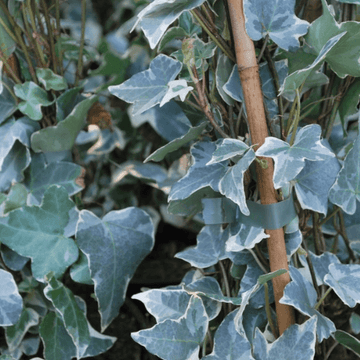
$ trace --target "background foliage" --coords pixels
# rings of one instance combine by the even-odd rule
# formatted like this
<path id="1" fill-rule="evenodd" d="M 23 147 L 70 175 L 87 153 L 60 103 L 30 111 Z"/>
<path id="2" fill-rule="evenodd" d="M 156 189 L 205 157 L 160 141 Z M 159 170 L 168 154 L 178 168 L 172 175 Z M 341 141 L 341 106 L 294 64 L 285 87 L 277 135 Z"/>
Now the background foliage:
<path id="1" fill-rule="evenodd" d="M 350 358 L 359 354 L 360 250 L 360 141 L 358 133 L 360 86 L 360 1 L 318 1 L 318 10 L 311 9 L 307 1 L 244 1 L 247 34 L 255 41 L 270 137 L 260 149 L 250 142 L 244 98 L 235 60 L 231 28 L 225 1 L 181 0 L 74 2 L 0 0 L 0 255 L 0 323 L 4 340 L 0 344 L 0 359 L 51 359 L 93 358 L 112 349 L 116 358 L 173 359 L 288 359 L 290 348 L 292 357 L 302 359 Z M 281 301 L 297 310 L 297 322 L 278 338 L 271 279 L 284 271 L 273 273 L 269 270 L 265 228 L 284 226 L 291 280 Z M 275 160 L 274 185 L 284 210 L 276 209 L 279 220 L 262 221 L 269 213 L 256 206 L 259 191 L 254 167 L 260 155 Z M 155 272 L 151 283 L 139 278 L 131 300 L 127 289 L 142 261 L 149 255 L 159 256 L 159 244 L 179 262 L 162 261 L 164 282 L 148 261 L 143 273 Z M 148 352 L 135 347 L 127 354 L 121 330 L 109 331 L 125 309 L 137 323 L 130 336 Z M 196 237 L 192 247 L 183 247 Z"/>

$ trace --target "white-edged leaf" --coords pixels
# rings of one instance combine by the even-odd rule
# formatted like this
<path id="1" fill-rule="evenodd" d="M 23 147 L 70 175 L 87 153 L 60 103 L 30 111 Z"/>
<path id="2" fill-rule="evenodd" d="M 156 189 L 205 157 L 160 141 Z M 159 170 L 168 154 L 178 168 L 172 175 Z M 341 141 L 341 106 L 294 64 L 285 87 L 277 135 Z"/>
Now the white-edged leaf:
<path id="1" fill-rule="evenodd" d="M 172 99 L 178 96 L 180 97 L 181 101 L 185 101 L 185 99 L 187 95 L 193 88 L 192 86 L 187 86 L 187 83 L 185 79 L 181 79 L 177 80 L 169 81 L 168 85 L 168 89 L 165 95 L 161 101 L 160 104 L 160 108 Z"/>
<path id="2" fill-rule="evenodd" d="M 16 284 L 12 274 L 4 270 L 0 269 L 0 286 L 1 290 L 0 305 L 0 326 L 10 326 L 15 324 L 19 319 L 22 312 L 23 304 L 22 298 L 19 293 L 18 288 Z"/>
<path id="3" fill-rule="evenodd" d="M 242 213 L 246 215 L 251 214 L 246 204 L 246 200 L 244 186 L 244 175 L 247 170 L 256 157 L 254 151 L 250 148 L 246 153 L 234 166 L 230 167 L 220 181 L 219 188 L 220 193 L 224 195 L 235 203 L 239 206 Z"/>
<path id="4" fill-rule="evenodd" d="M 299 42 L 298 38 L 306 33 L 310 24 L 306 21 L 299 18 L 295 15 L 295 0 L 278 1 L 278 0 L 248 0 L 244 2 L 244 13 L 245 17 L 246 31 L 251 38 L 256 41 L 259 40 L 267 35 L 280 47 L 288 51 L 295 51 L 299 46 Z"/>
<path id="5" fill-rule="evenodd" d="M 99 310 L 101 317 L 101 327 L 103 331 L 118 314 L 120 307 L 125 300 L 125 295 L 128 284 L 139 264 L 151 250 L 154 244 L 154 231 L 152 222 L 148 214 L 137 208 L 132 207 L 117 211 L 112 211 L 106 215 L 102 220 L 89 211 L 85 210 L 81 210 L 76 232 L 77 244 L 88 259 L 91 277 L 95 285 L 95 293 L 99 306 Z"/>
<path id="6" fill-rule="evenodd" d="M 163 98 L 166 94 L 168 90 L 168 83 L 176 78 L 182 67 L 182 63 L 167 56 L 161 54 L 152 60 L 149 69 L 138 73 L 132 76 L 130 79 L 119 85 L 108 87 L 110 93 L 127 102 L 134 103 L 133 110 L 133 115 L 140 114 L 145 111 L 160 103 Z"/>
<path id="7" fill-rule="evenodd" d="M 175 257 L 188 262 L 193 266 L 199 268 L 205 268 L 217 264 L 219 260 L 222 260 L 228 257 L 225 250 L 225 244 L 229 236 L 228 228 L 224 230 L 222 229 L 222 225 L 205 225 L 197 236 L 197 245 L 186 249 L 176 254 Z"/>
<path id="8" fill-rule="evenodd" d="M 296 324 L 291 326 L 277 339 L 273 343 L 269 344 L 264 336 L 258 328 L 255 331 L 255 337 L 253 342 L 254 356 L 256 360 L 287 360 L 291 359 L 304 360 L 313 360 L 315 353 L 316 331 L 316 320 L 314 316 L 301 325 Z"/>
<path id="9" fill-rule="evenodd" d="M 74 294 L 59 281 L 52 277 L 50 277 L 48 285 L 44 288 L 44 293 L 47 299 L 51 301 L 63 321 L 66 330 L 76 347 L 76 354 L 77 358 L 82 358 L 90 343 L 90 335 L 88 322 L 84 313 L 77 304 Z"/>
<path id="10" fill-rule="evenodd" d="M 279 139 L 271 137 L 267 137 L 264 143 L 256 152 L 256 156 L 262 156 L 274 158 L 275 163 L 273 180 L 276 189 L 280 188 L 296 177 L 305 166 L 305 159 L 312 161 L 318 161 L 327 159 L 335 156 L 332 152 L 322 145 L 320 140 L 321 128 L 319 125 L 307 125 L 299 130 L 296 135 L 294 144 L 291 146 L 287 143 Z"/>
<path id="11" fill-rule="evenodd" d="M 344 161 L 343 166 L 338 175 L 335 183 L 330 190 L 329 195 L 329 199 L 332 203 L 337 205 L 342 208 L 342 210 L 350 215 L 354 214 L 356 210 L 356 200 L 360 201 L 360 152 L 360 135 L 356 139 L 352 148 L 348 153 Z"/>
<path id="12" fill-rule="evenodd" d="M 236 310 L 227 315 L 220 325 L 216 331 L 214 339 L 214 347 L 212 353 L 202 358 L 204 360 L 222 360 L 226 359 L 247 360 L 254 360 L 251 353 L 251 347 L 249 342 L 246 337 L 241 336 L 235 329 L 234 318 L 236 314 Z"/>
<path id="13" fill-rule="evenodd" d="M 30 147 L 30 135 L 35 131 L 39 130 L 40 128 L 39 124 L 26 117 L 23 117 L 16 120 L 13 117 L 0 126 L 0 170 L 5 158 L 9 153 L 16 141 L 21 142 L 24 146 Z"/>
<path id="14" fill-rule="evenodd" d="M 332 186 L 333 185 L 341 167 L 336 157 L 332 157 L 321 161 L 305 161 L 305 166 L 297 176 L 295 179 L 295 190 L 302 209 L 308 209 L 320 213 L 322 213 L 326 216 L 328 208 L 328 203 L 329 191 Z M 321 143 L 331 151 L 331 149 L 326 139 L 322 139 Z"/>
<path id="15" fill-rule="evenodd" d="M 219 183 L 220 181 L 227 171 L 226 162 L 223 162 L 210 165 L 206 165 L 211 159 L 212 154 L 215 149 L 215 143 L 207 141 L 202 141 L 195 144 L 191 148 L 191 154 L 194 162 L 188 171 L 188 173 L 173 186 L 169 195 L 169 201 L 186 199 L 196 191 L 209 185 L 214 191 L 219 191 Z"/>
<path id="16" fill-rule="evenodd" d="M 334 323 L 329 319 L 316 310 L 314 308 L 317 298 L 316 291 L 311 283 L 303 277 L 299 270 L 289 265 L 289 270 L 292 280 L 285 288 L 284 292 L 284 296 L 280 299 L 280 303 L 290 305 L 294 307 L 303 314 L 311 317 L 315 316 L 317 325 L 316 330 L 319 341 L 320 342 L 329 337 L 336 329 Z"/>
<path id="17" fill-rule="evenodd" d="M 212 155 L 211 160 L 205 165 L 209 165 L 230 159 L 233 157 L 243 155 L 249 148 L 249 146 L 240 140 L 227 138 L 225 139 L 219 139 L 216 143 L 216 149 Z"/>
<path id="18" fill-rule="evenodd" d="M 206 0 L 156 0 L 151 3 L 137 15 L 138 19 L 133 28 L 134 29 L 139 22 L 140 26 L 148 40 L 150 44 L 151 49 L 154 49 L 166 31 L 169 25 L 173 23 L 183 12 L 190 10 L 201 5 Z"/>
<path id="19" fill-rule="evenodd" d="M 130 334 L 134 340 L 145 347 L 151 353 L 156 355 L 162 359 L 167 360 L 198 360 L 198 354 L 200 346 L 204 339 L 208 328 L 209 320 L 205 310 L 204 306 L 200 297 L 192 296 L 189 303 L 185 314 L 177 320 L 166 320 L 149 329 Z"/>
<path id="20" fill-rule="evenodd" d="M 360 303 L 360 265 L 335 263 L 329 265 L 329 272 L 324 278 L 324 282 L 332 288 L 343 302 L 350 307 L 354 307 L 358 303 Z"/>

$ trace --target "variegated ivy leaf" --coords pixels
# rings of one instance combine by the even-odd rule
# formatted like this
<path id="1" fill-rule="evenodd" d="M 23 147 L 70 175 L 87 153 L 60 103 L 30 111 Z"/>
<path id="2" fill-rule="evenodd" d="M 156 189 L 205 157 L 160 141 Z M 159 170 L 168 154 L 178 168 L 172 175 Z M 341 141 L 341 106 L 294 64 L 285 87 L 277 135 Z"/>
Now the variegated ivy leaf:
<path id="1" fill-rule="evenodd" d="M 216 149 L 212 155 L 211 160 L 205 165 L 209 165 L 230 159 L 236 156 L 242 155 L 250 148 L 245 143 L 237 139 L 225 138 L 227 139 L 221 139 L 216 142 Z"/>
<path id="2" fill-rule="evenodd" d="M 32 81 L 29 81 L 22 84 L 15 84 L 14 89 L 15 95 L 25 101 L 19 103 L 18 107 L 21 112 L 29 117 L 30 119 L 38 121 L 42 119 L 41 106 L 48 106 L 52 104 L 54 100 L 48 100 L 48 96 L 47 92 Z"/>
<path id="3" fill-rule="evenodd" d="M 222 360 L 226 359 L 249 360 L 254 360 L 251 354 L 251 347 L 249 342 L 245 336 L 241 336 L 235 329 L 234 318 L 236 314 L 236 310 L 227 315 L 220 325 L 216 331 L 214 339 L 214 347 L 212 353 L 202 358 L 202 360 Z"/>
<path id="4" fill-rule="evenodd" d="M 224 195 L 230 199 L 234 202 L 239 205 L 241 212 L 246 215 L 251 214 L 246 204 L 246 199 L 243 181 L 244 179 L 244 174 L 256 157 L 254 152 L 251 148 L 234 166 L 230 167 L 220 181 L 219 185 L 219 189 L 220 193 Z"/>
<path id="5" fill-rule="evenodd" d="M 267 35 L 280 47 L 288 51 L 295 51 L 299 46 L 299 42 L 298 38 L 306 33 L 310 24 L 308 22 L 297 17 L 294 10 L 295 6 L 295 0 L 288 0 L 284 1 L 274 0 L 248 0 L 244 2 L 244 10 L 246 29 L 249 36 L 254 40 L 259 40 Z"/>
<path id="6" fill-rule="evenodd" d="M 151 353 L 156 355 L 162 359 L 167 360 L 184 360 L 182 359 L 194 360 L 198 359 L 198 355 L 200 347 L 205 337 L 208 328 L 209 320 L 201 299 L 197 296 L 192 296 L 185 314 L 177 320 L 166 320 L 149 329 L 139 331 L 131 334 L 132 338 L 137 342 L 145 347 Z"/>
<path id="7" fill-rule="evenodd" d="M 17 285 L 13 276 L 10 272 L 0 269 L 0 286 L 2 290 L 0 300 L 0 326 L 10 326 L 15 324 L 19 319 L 21 315 L 23 306 L 23 301 L 21 296 L 19 293 Z"/>
<path id="8" fill-rule="evenodd" d="M 228 80 L 233 69 L 234 64 L 233 63 L 228 57 L 223 54 L 221 54 L 218 59 L 217 67 L 215 77 L 216 75 L 216 86 L 219 93 L 223 100 L 229 105 L 233 105 L 235 103 L 234 102 L 233 98 L 228 95 L 223 88 L 223 87 Z"/>
<path id="9" fill-rule="evenodd" d="M 355 213 L 356 209 L 356 200 L 360 202 L 360 176 L 359 172 L 360 166 L 360 136 L 358 136 L 355 141 L 352 149 L 348 153 L 344 161 L 343 166 L 338 175 L 335 183 L 330 190 L 329 195 L 329 199 L 332 203 L 337 205 L 342 208 L 343 211 L 351 215 Z"/>
<path id="10" fill-rule="evenodd" d="M 296 177 L 305 166 L 305 159 L 312 161 L 318 161 L 327 159 L 335 156 L 331 151 L 321 144 L 320 138 L 321 132 L 321 127 L 318 125 L 307 125 L 299 130 L 296 136 L 294 144 L 291 146 L 287 143 L 279 139 L 272 137 L 267 137 L 264 144 L 256 151 L 256 156 L 272 157 L 275 162 L 273 181 L 276 189 L 280 188 Z"/>
<path id="11" fill-rule="evenodd" d="M 334 323 L 329 319 L 316 310 L 314 308 L 317 298 L 316 292 L 313 286 L 295 267 L 289 266 L 289 269 L 292 280 L 285 288 L 283 297 L 281 298 L 280 303 L 293 306 L 303 314 L 311 317 L 315 315 L 317 324 L 316 329 L 319 342 L 321 342 L 325 339 L 329 338 L 332 333 L 336 330 Z"/>
<path id="12" fill-rule="evenodd" d="M 134 74 L 130 79 L 119 85 L 108 87 L 110 93 L 127 102 L 134 103 L 133 110 L 133 115 L 138 115 L 160 103 L 168 90 L 168 83 L 176 78 L 182 67 L 182 63 L 165 55 L 159 54 L 150 64 L 150 69 Z M 159 25 L 155 22 L 157 27 Z M 153 3 L 148 6 L 151 6 Z"/>
<path id="13" fill-rule="evenodd" d="M 176 254 L 175 257 L 179 258 L 190 263 L 193 266 L 199 268 L 205 268 L 216 264 L 220 260 L 226 259 L 228 257 L 225 250 L 225 244 L 229 237 L 229 232 L 228 227 L 224 230 L 222 229 L 222 225 L 205 225 L 197 236 L 197 245 L 186 249 Z"/>
<path id="14" fill-rule="evenodd" d="M 95 285 L 95 293 L 99 306 L 99 311 L 101 315 L 101 327 L 103 331 L 118 314 L 120 307 L 125 300 L 125 295 L 128 284 L 138 266 L 154 246 L 154 228 L 149 215 L 139 208 L 131 207 L 124 209 L 110 212 L 100 219 L 88 210 L 81 211 L 76 231 L 76 238 L 78 245 L 87 258 L 90 270 L 91 277 Z"/>
<path id="15" fill-rule="evenodd" d="M 265 337 L 258 328 L 255 331 L 255 335 L 253 343 L 254 355 L 255 359 L 268 360 L 286 360 L 290 358 L 300 360 L 310 360 L 314 359 L 315 352 L 316 332 L 316 319 L 313 317 L 301 325 L 294 324 L 286 330 L 280 337 L 270 344 L 267 341 Z"/>
<path id="16" fill-rule="evenodd" d="M 332 185 L 333 185 L 341 167 L 336 157 L 329 158 L 322 161 L 305 161 L 305 166 L 295 179 L 295 190 L 302 209 L 309 209 L 326 215 L 328 208 L 328 203 L 329 191 Z M 326 139 L 322 139 L 321 143 L 331 151 L 331 148 Z"/>
<path id="17" fill-rule="evenodd" d="M 189 86 L 187 86 L 187 83 L 185 79 L 181 79 L 179 80 L 174 80 L 169 82 L 168 85 L 168 90 L 163 98 L 160 103 L 160 107 L 161 107 L 172 99 L 178 96 L 180 97 L 181 101 L 185 101 L 185 99 L 188 93 L 192 90 L 193 90 L 193 87 Z"/>
<path id="18" fill-rule="evenodd" d="M 171 24 L 184 12 L 200 6 L 206 0 L 156 0 L 151 3 L 137 15 L 138 19 L 133 28 L 134 29 L 140 22 L 140 26 L 149 42 L 151 49 L 154 49 L 166 31 L 169 25 Z"/>
<path id="19" fill-rule="evenodd" d="M 335 263 L 329 265 L 329 270 L 328 274 L 324 278 L 324 283 L 330 286 L 336 293 L 343 302 L 349 307 L 353 307 L 360 302 L 360 265 Z"/>
<path id="20" fill-rule="evenodd" d="M 208 141 L 202 141 L 193 145 L 191 149 L 191 153 L 193 160 L 193 164 L 185 176 L 173 185 L 169 195 L 169 201 L 185 199 L 198 190 L 203 188 L 209 186 L 215 191 L 219 191 L 219 183 L 227 171 L 227 166 L 226 162 L 222 162 L 210 165 L 206 165 L 211 159 L 212 154 L 216 148 L 215 143 Z"/>

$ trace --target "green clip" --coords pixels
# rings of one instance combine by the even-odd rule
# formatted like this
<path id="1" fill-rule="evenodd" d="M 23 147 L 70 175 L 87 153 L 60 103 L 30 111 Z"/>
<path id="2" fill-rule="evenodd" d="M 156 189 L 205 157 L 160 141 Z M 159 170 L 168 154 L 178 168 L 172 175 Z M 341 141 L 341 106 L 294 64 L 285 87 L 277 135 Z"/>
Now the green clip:
<path id="1" fill-rule="evenodd" d="M 250 211 L 249 217 L 241 213 L 238 205 L 227 198 L 206 198 L 202 199 L 203 209 L 203 217 L 205 224 L 216 224 L 238 222 L 244 223 L 244 224 L 271 230 L 281 228 L 291 222 L 296 216 L 295 208 L 292 195 L 289 198 L 281 202 L 265 205 L 259 204 L 249 200 L 247 201 L 247 205 Z"/>

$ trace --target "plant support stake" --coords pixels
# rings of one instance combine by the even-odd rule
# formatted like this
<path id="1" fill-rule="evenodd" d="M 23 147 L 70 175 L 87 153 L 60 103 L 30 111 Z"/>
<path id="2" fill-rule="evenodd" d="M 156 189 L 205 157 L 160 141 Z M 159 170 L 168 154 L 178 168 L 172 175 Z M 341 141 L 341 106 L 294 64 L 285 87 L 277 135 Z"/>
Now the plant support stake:
<path id="1" fill-rule="evenodd" d="M 249 127 L 252 143 L 261 146 L 268 135 L 267 125 L 259 76 L 259 70 L 253 42 L 246 33 L 242 0 L 228 0 L 228 4 L 231 21 L 233 35 L 237 62 L 239 74 L 241 81 L 248 118 Z M 274 291 L 277 318 L 280 336 L 290 325 L 294 324 L 294 312 L 292 307 L 278 303 L 283 294 L 284 288 L 291 280 L 288 272 L 272 279 Z M 270 236 L 267 241 L 269 255 L 269 259 L 271 272 L 281 269 L 288 269 L 283 227 L 275 230 L 266 230 L 266 233 Z M 273 183 L 273 162 L 267 158 L 268 166 L 265 170 L 256 162 L 256 169 L 261 202 L 263 204 L 271 204 L 277 202 L 276 192 Z"/>

